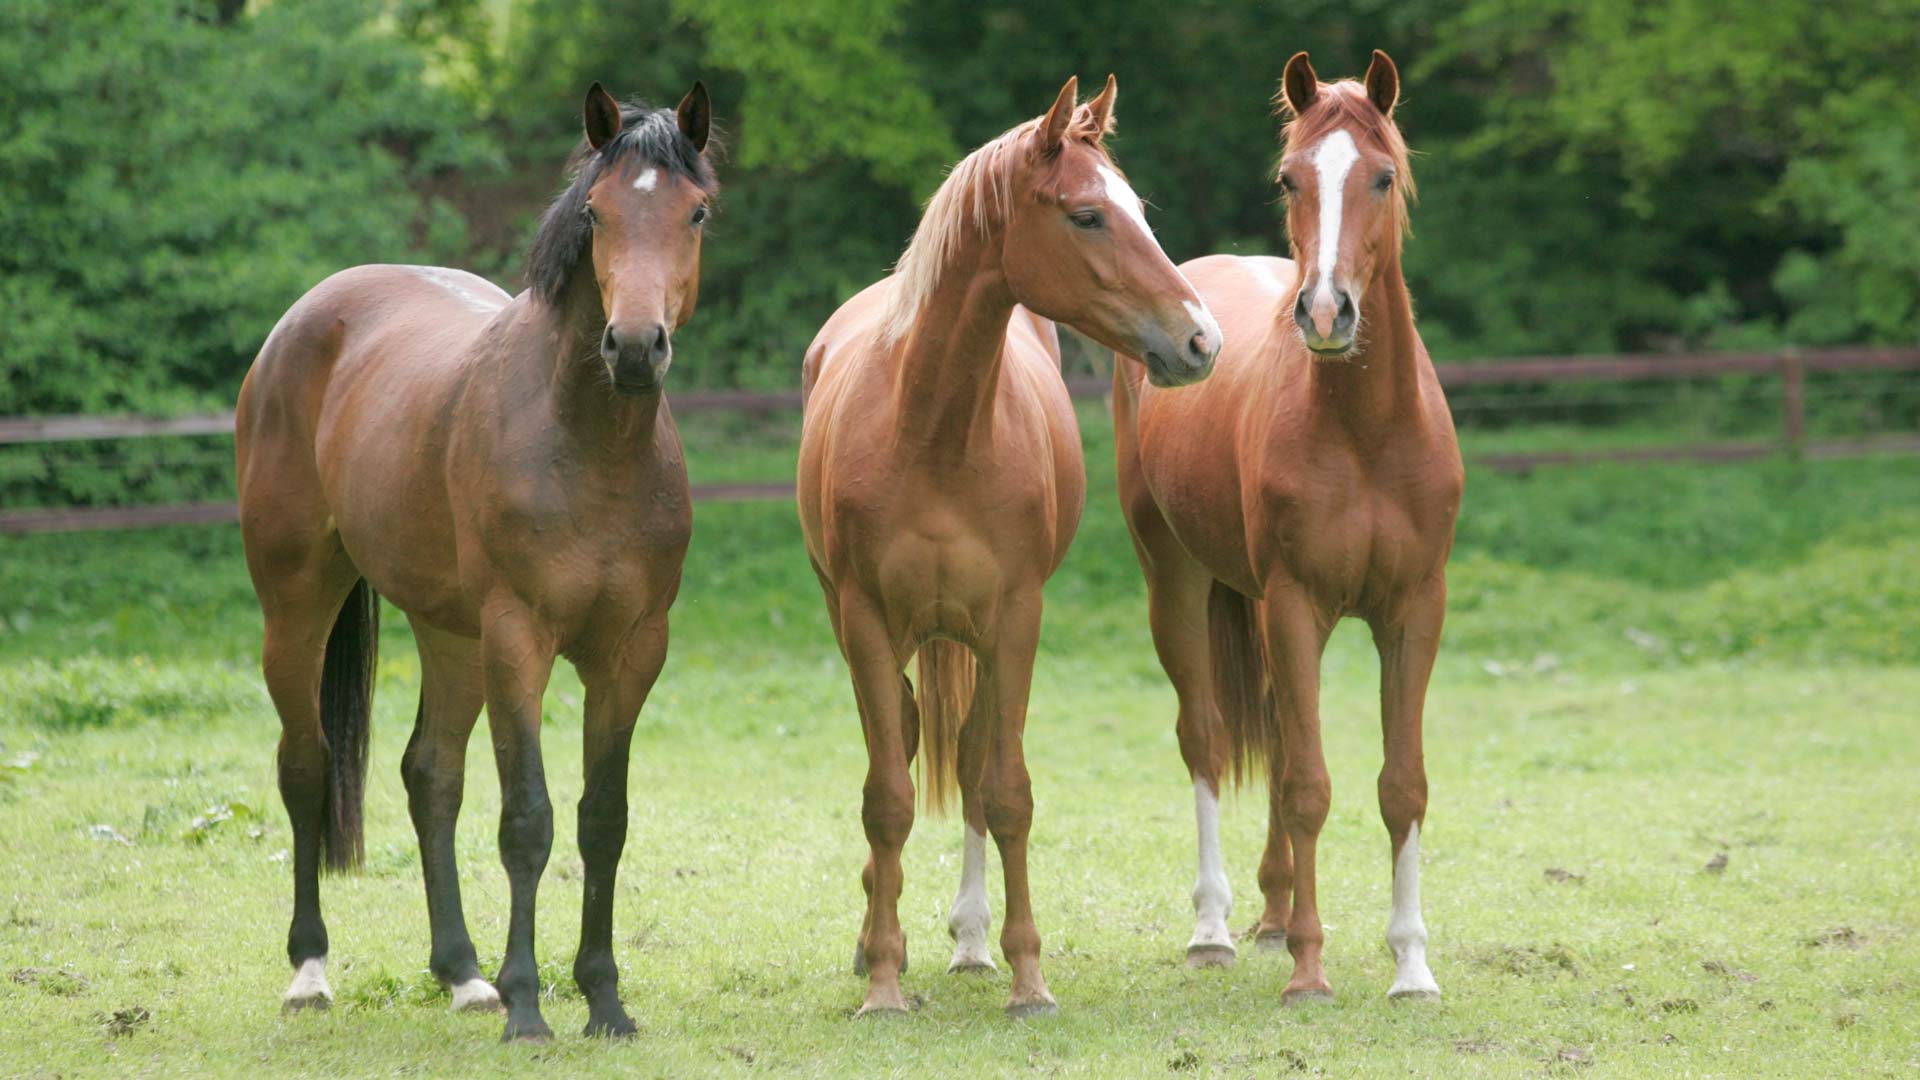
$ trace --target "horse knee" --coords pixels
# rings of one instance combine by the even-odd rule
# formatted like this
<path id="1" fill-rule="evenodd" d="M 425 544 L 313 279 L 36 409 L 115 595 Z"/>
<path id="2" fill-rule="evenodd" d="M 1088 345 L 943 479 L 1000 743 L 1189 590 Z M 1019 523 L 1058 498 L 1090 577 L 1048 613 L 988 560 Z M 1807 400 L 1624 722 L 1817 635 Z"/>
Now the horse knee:
<path id="1" fill-rule="evenodd" d="M 1323 773 L 1302 775 L 1288 775 L 1283 782 L 1281 800 L 1284 816 L 1290 828 L 1299 828 L 1311 834 L 1317 834 L 1324 824 L 1330 808 L 1330 779 Z"/>
<path id="2" fill-rule="evenodd" d="M 529 873 L 536 876 L 543 871 L 551 852 L 553 829 L 551 802 L 542 790 L 531 797 L 518 800 L 509 799 L 503 813 L 499 839 L 503 862 L 510 874 Z"/>
<path id="3" fill-rule="evenodd" d="M 870 776 L 863 790 L 862 821 L 870 844 L 876 848 L 897 851 L 904 846 L 911 830 L 914 818 L 912 785 L 902 771 L 898 776 Z"/>

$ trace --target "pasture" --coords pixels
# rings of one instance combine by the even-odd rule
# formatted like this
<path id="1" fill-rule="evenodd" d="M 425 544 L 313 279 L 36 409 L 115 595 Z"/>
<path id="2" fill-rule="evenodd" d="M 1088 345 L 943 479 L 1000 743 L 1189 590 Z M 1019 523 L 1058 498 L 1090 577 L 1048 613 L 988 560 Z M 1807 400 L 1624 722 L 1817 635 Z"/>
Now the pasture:
<path id="1" fill-rule="evenodd" d="M 578 1036 L 586 1012 L 569 973 L 579 923 L 579 685 L 563 664 L 548 694 L 545 738 L 557 831 L 539 910 L 539 949 L 554 1043 L 500 1046 L 498 1016 L 454 1016 L 427 972 L 426 903 L 397 764 L 413 719 L 419 667 L 403 620 L 387 612 L 376 700 L 365 872 L 323 881 L 337 1003 L 329 1013 L 282 1017 L 289 839 L 271 768 L 278 727 L 255 666 L 260 622 L 231 527 L 12 539 L 0 546 L 0 1075 L 690 1075 L 1911 1075 L 1920 1065 L 1920 740 L 1920 460 L 1558 469 L 1510 477 L 1469 469 L 1447 629 L 1428 705 L 1424 894 L 1439 1004 L 1388 1003 L 1388 851 L 1373 795 L 1380 755 L 1374 655 L 1362 627 L 1344 625 L 1326 654 L 1323 717 L 1335 802 L 1318 850 L 1333 1005 L 1281 1010 L 1289 960 L 1245 946 L 1231 970 L 1186 969 L 1193 864 L 1191 791 L 1175 745 L 1172 694 L 1151 652 L 1141 581 L 1114 500 L 1110 425 L 1094 407 L 1081 412 L 1091 477 L 1087 522 L 1049 597 L 1026 740 L 1036 803 L 1031 859 L 1035 909 L 1059 1017 L 1019 1024 L 1002 1016 L 1006 975 L 947 977 L 946 909 L 959 874 L 960 823 L 921 815 L 905 854 L 910 1018 L 853 1023 L 864 984 L 849 967 L 860 914 L 862 748 L 850 689 L 787 503 L 700 506 L 665 673 L 633 744 L 631 830 L 615 905 L 616 956 L 638 1039 L 612 1045 Z M 499 785 L 479 734 L 458 841 L 469 921 L 489 973 L 504 942 L 507 886 L 494 840 Z M 792 467 L 792 444 L 758 426 L 717 421 L 685 426 L 694 482 L 765 478 Z M 1257 789 L 1226 800 L 1223 824 L 1239 928 L 1254 919 L 1266 800 Z M 989 859 L 996 936 L 1001 907 L 997 859 Z"/>

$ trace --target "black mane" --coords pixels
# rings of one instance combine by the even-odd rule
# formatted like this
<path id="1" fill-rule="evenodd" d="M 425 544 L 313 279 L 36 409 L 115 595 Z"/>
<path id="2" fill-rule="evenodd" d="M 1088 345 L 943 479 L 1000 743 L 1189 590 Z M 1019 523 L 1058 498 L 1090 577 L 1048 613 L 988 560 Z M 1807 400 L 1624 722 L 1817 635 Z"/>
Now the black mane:
<path id="1" fill-rule="evenodd" d="M 588 193 L 603 170 L 616 167 L 629 156 L 635 156 L 710 193 L 718 187 L 710 163 L 679 128 L 674 110 L 630 102 L 621 104 L 622 131 L 596 152 L 583 142 L 569 160 L 574 173 L 570 185 L 543 213 L 529 256 L 528 282 L 538 295 L 550 305 L 558 305 L 575 270 L 591 245 L 591 227 L 584 212 Z"/>

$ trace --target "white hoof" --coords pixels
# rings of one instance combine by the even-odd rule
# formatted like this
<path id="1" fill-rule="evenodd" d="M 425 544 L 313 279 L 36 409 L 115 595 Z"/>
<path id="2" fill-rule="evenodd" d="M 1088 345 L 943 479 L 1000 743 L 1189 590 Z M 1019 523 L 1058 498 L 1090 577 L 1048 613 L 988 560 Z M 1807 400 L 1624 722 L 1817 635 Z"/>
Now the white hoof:
<path id="1" fill-rule="evenodd" d="M 325 1009 L 331 1006 L 333 996 L 324 974 L 325 957 L 318 957 L 305 960 L 297 970 L 291 983 L 283 996 L 283 1014 L 309 1009 Z"/>
<path id="2" fill-rule="evenodd" d="M 958 937 L 948 970 L 949 974 L 968 972 L 998 972 L 985 938 L 982 932 L 977 936 L 970 934 Z"/>
<path id="3" fill-rule="evenodd" d="M 500 1010 L 501 1002 L 497 990 L 483 978 L 475 977 L 453 987 L 451 1009 L 455 1012 L 491 1012 Z"/>
<path id="4" fill-rule="evenodd" d="M 1412 963 L 1401 963 L 1395 980 L 1388 992 L 1389 999 L 1439 1000 L 1441 993 L 1433 976 L 1423 960 Z"/>

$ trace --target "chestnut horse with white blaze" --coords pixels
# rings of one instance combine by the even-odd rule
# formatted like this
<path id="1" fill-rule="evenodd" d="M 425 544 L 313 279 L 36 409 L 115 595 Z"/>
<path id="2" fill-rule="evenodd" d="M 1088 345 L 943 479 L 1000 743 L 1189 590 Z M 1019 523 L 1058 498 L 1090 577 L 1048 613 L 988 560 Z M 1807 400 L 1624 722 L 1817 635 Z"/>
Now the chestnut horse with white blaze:
<path id="1" fill-rule="evenodd" d="M 615 874 L 626 836 L 629 744 L 638 713 L 661 668 L 690 525 L 687 472 L 661 384 L 671 360 L 670 334 L 694 313 L 703 223 L 716 182 L 705 154 L 711 107 L 698 83 L 674 111 L 621 106 L 596 82 L 584 102 L 586 138 L 571 185 L 544 215 L 533 247 L 528 290 L 513 298 L 474 275 L 436 267 L 362 266 L 333 275 L 296 302 L 267 339 L 242 388 L 236 413 L 240 514 L 247 562 L 265 616 L 264 673 L 282 723 L 278 778 L 293 830 L 294 909 L 287 947 L 296 975 L 283 1000 L 288 1010 L 328 1005 L 328 937 L 319 906 L 319 871 L 358 863 L 379 594 L 406 613 L 417 637 L 423 679 L 416 725 L 401 766 L 422 857 L 431 929 L 430 969 L 460 1008 L 507 1008 L 506 1037 L 546 1038 L 534 941 L 535 893 L 552 845 L 552 814 L 540 751 L 541 699 L 557 656 L 572 660 L 585 687 L 584 790 L 577 813 L 585 882 L 581 937 L 573 972 L 590 1006 L 589 1035 L 635 1031 L 619 1000 L 611 927 Z M 499 840 L 512 898 L 505 957 L 494 987 L 481 976 L 462 912 L 454 843 L 468 739 L 484 704 L 503 790 Z"/>
<path id="2" fill-rule="evenodd" d="M 908 958 L 897 909 L 902 887 L 901 852 L 913 823 L 915 791 L 909 768 L 922 748 L 925 802 L 938 811 L 958 786 L 966 824 L 962 879 L 948 925 L 957 944 L 949 971 L 993 970 L 984 875 L 986 834 L 991 833 L 1002 857 L 1007 909 L 1000 945 L 1013 974 L 1008 1013 L 1023 1017 L 1056 1010 L 1040 969 L 1040 944 L 1029 902 L 1026 858 L 1032 799 L 1021 743 L 1041 616 L 1042 587 L 1067 552 L 1082 512 L 1086 479 L 1075 416 L 1062 379 L 1056 320 L 1146 363 L 1149 380 L 1169 387 L 1205 377 L 1220 344 L 1215 321 L 1150 233 L 1139 200 L 1103 149 L 1116 95 L 1111 76 L 1100 96 L 1076 106 L 1076 81 L 1070 78 L 1045 116 L 1010 129 L 960 162 L 937 191 L 893 275 L 855 296 L 826 323 L 805 355 L 798 502 L 805 539 L 852 680 L 869 758 L 861 816 L 872 853 L 862 878 L 868 900 L 854 965 L 871 979 L 861 1014 L 906 1010 L 899 979 Z M 918 693 L 903 670 L 919 654 Z"/>
<path id="3" fill-rule="evenodd" d="M 1392 117 L 1399 79 L 1391 59 L 1377 50 L 1364 80 L 1320 84 L 1304 52 L 1287 64 L 1280 101 L 1289 115 L 1278 179 L 1287 200 L 1287 229 L 1294 260 L 1211 256 L 1182 266 L 1221 321 L 1229 344 L 1207 383 L 1175 392 L 1144 385 L 1128 365 L 1116 366 L 1114 403 L 1121 498 L 1149 588 L 1151 627 L 1158 655 L 1178 695 L 1178 740 L 1194 784 L 1200 845 L 1191 964 L 1230 963 L 1236 952 L 1227 925 L 1232 900 L 1217 837 L 1220 780 L 1266 761 L 1270 830 L 1258 878 L 1267 903 L 1253 934 L 1260 945 L 1286 944 L 1296 963 L 1283 1000 L 1328 998 L 1315 889 L 1315 844 L 1329 808 L 1330 789 L 1320 738 L 1318 678 L 1323 648 L 1336 621 L 1348 615 L 1367 621 L 1379 652 L 1385 760 L 1377 791 L 1392 850 L 1393 903 L 1386 937 L 1398 964 L 1391 997 L 1436 997 L 1419 902 L 1419 844 L 1427 797 L 1421 714 L 1445 614 L 1445 571 L 1463 486 L 1462 464 L 1448 407 L 1414 322 L 1399 258 L 1412 182 L 1405 145 Z"/>

